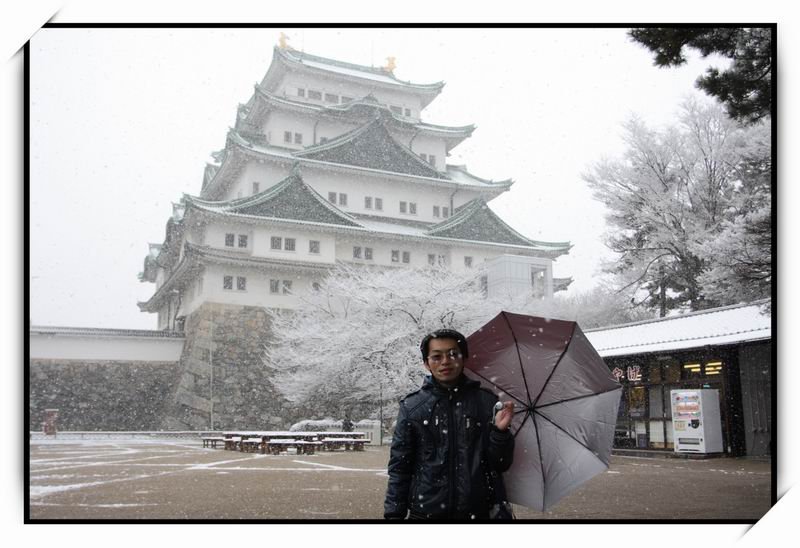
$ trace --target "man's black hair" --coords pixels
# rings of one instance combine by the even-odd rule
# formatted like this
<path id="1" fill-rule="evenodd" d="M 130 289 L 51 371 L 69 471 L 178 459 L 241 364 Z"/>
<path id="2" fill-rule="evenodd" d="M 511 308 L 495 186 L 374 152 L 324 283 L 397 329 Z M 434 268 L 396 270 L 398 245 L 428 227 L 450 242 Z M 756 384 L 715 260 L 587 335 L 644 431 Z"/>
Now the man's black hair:
<path id="1" fill-rule="evenodd" d="M 435 338 L 444 339 L 452 339 L 456 341 L 461 353 L 465 359 L 468 355 L 468 348 L 466 340 L 466 337 L 457 331 L 449 329 L 440 329 L 429 334 L 424 337 L 420 345 L 423 361 L 426 361 L 429 353 L 429 344 L 431 340 Z"/>

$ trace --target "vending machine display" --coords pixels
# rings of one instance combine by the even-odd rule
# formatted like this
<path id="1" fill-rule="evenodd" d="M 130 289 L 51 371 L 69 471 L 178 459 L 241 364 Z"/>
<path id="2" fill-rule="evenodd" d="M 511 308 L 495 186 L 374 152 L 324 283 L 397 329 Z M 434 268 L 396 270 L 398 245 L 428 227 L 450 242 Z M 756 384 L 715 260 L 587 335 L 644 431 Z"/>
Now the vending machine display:
<path id="1" fill-rule="evenodd" d="M 721 422 L 718 391 L 713 389 L 698 389 L 696 390 L 671 390 L 672 421 L 674 436 L 674 452 L 711 453 L 723 452 Z"/>

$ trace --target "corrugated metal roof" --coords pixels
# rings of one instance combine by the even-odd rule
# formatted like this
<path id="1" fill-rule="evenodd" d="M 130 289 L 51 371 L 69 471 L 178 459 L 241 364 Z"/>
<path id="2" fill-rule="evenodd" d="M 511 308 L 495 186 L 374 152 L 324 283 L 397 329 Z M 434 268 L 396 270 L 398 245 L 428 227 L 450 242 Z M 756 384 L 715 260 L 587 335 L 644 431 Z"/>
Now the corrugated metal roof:
<path id="1" fill-rule="evenodd" d="M 607 357 L 688 349 L 712 345 L 720 345 L 767 339 L 771 339 L 771 314 L 763 312 L 769 299 L 760 301 L 706 310 L 673 317 L 634 323 L 586 331 L 585 333 L 601 357 Z"/>

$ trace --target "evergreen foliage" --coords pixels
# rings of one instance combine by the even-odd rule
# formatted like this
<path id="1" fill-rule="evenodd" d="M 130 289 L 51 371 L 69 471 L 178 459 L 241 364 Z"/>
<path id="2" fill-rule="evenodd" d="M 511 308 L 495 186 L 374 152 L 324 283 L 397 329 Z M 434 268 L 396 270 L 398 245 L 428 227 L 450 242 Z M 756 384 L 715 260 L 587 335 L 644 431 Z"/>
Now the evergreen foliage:
<path id="1" fill-rule="evenodd" d="M 730 67 L 722 71 L 710 66 L 704 75 L 698 78 L 696 85 L 706 93 L 716 98 L 725 105 L 730 116 L 742 122 L 753 123 L 771 115 L 773 57 L 772 52 L 773 32 L 771 28 L 757 27 L 752 28 L 730 27 L 655 27 L 632 29 L 629 34 L 633 40 L 643 45 L 655 54 L 655 65 L 662 67 L 678 66 L 686 62 L 684 47 L 693 48 L 699 51 L 703 57 L 713 54 L 719 54 L 732 60 Z"/>

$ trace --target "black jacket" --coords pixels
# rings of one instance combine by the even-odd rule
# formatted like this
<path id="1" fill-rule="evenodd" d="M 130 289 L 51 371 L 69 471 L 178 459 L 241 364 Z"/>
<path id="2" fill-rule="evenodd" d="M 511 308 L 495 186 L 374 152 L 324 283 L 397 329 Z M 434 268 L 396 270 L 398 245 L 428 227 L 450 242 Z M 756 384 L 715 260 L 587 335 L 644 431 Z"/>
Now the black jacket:
<path id="1" fill-rule="evenodd" d="M 384 514 L 385 518 L 404 518 L 410 513 L 411 518 L 454 519 L 487 519 L 490 507 L 496 502 L 488 475 L 495 470 L 498 481 L 502 481 L 501 473 L 510 467 L 513 457 L 514 438 L 509 430 L 502 432 L 491 423 L 497 398 L 494 394 L 480 387 L 480 383 L 462 376 L 457 386 L 448 389 L 440 385 L 429 374 L 420 389 L 402 399 L 394 434 L 388 467 L 389 479 L 385 502 Z"/>

